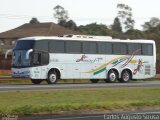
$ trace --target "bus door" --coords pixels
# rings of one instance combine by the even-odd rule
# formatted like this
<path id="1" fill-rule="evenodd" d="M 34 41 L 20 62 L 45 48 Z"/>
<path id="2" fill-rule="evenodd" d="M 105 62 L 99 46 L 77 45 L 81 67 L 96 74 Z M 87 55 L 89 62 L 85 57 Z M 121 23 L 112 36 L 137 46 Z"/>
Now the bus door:
<path id="1" fill-rule="evenodd" d="M 49 63 L 49 54 L 47 52 L 37 51 L 35 53 L 34 51 L 33 60 L 34 71 L 33 71 L 35 75 L 36 78 L 37 76 L 37 79 L 46 79 L 47 71 L 47 66 Z"/>

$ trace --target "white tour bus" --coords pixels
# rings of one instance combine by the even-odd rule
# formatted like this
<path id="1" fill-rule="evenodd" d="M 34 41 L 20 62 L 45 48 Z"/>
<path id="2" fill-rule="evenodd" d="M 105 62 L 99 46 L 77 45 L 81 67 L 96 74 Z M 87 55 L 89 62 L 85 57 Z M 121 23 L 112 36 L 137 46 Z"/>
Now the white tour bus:
<path id="1" fill-rule="evenodd" d="M 133 79 L 142 79 L 154 77 L 156 73 L 156 48 L 154 40 L 128 40 L 112 39 L 111 37 L 99 36 L 73 35 L 67 35 L 59 37 L 54 36 L 52 37 L 30 37 L 19 39 L 17 40 L 15 48 L 13 49 L 12 62 L 12 76 L 20 78 L 30 78 L 34 84 L 40 84 L 42 80 L 47 80 L 48 84 L 52 84 L 56 83 L 60 79 L 90 79 L 92 83 L 96 83 L 100 80 L 103 80 L 107 82 L 116 82 L 117 80 L 120 82 L 127 82 Z M 7 55 L 9 51 L 5 54 Z"/>

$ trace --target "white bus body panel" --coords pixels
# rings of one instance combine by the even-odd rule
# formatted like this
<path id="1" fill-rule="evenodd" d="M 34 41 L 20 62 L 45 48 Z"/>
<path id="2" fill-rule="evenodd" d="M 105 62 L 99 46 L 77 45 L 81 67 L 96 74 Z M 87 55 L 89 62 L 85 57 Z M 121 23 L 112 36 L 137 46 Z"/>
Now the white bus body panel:
<path id="1" fill-rule="evenodd" d="M 131 70 L 133 79 L 142 79 L 149 78 L 155 76 L 155 67 L 153 63 L 154 60 L 152 56 L 134 56 L 131 60 L 127 62 L 131 55 L 95 55 L 89 54 L 91 55 L 83 54 L 50 54 L 50 61 L 48 65 L 44 66 L 35 67 L 27 68 L 12 68 L 12 76 L 15 77 L 29 77 L 32 79 L 47 79 L 48 71 L 53 68 L 55 68 L 59 70 L 61 74 L 61 79 L 106 79 L 107 77 L 107 72 L 111 69 L 116 69 L 119 73 L 119 77 L 121 76 L 121 72 L 125 69 L 127 69 Z"/>

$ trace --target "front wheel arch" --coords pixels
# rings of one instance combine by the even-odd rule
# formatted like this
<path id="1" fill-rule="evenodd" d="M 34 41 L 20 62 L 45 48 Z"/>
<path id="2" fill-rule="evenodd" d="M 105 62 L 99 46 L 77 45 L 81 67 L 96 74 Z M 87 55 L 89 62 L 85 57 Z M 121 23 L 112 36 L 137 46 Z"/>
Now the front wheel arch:
<path id="1" fill-rule="evenodd" d="M 116 72 L 117 76 L 118 79 L 120 77 L 119 72 L 117 69 L 113 68 L 109 70 L 107 74 L 111 71 L 112 71 L 112 70 Z M 108 79 L 108 76 L 107 77 Z"/>
<path id="2" fill-rule="evenodd" d="M 59 80 L 57 79 L 60 79 L 60 71 L 57 69 L 52 69 L 48 71 L 47 79 L 47 83 L 50 84 L 57 84 L 55 83 Z"/>
<path id="3" fill-rule="evenodd" d="M 110 69 L 107 74 L 107 79 L 105 79 L 105 82 L 107 82 L 111 83 L 116 82 L 119 76 L 119 73 L 117 69 Z M 112 80 L 110 76 L 112 73 L 115 78 Z"/>
<path id="4" fill-rule="evenodd" d="M 57 73 L 58 79 L 62 78 L 61 77 L 61 75 L 59 69 L 55 68 L 50 69 L 48 72 L 48 73 L 47 77 L 51 71 L 53 71 Z"/>

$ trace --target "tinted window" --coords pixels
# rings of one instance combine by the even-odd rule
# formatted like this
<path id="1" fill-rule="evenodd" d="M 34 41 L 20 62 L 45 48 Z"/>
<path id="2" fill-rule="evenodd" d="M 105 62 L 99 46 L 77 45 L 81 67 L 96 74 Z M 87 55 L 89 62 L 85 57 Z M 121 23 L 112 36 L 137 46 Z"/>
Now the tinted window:
<path id="1" fill-rule="evenodd" d="M 66 44 L 66 52 L 69 53 L 81 53 L 81 43 L 79 42 L 71 41 L 67 41 Z"/>
<path id="2" fill-rule="evenodd" d="M 51 41 L 50 40 L 49 45 L 50 52 L 59 53 L 64 53 L 65 52 L 64 41 Z"/>
<path id="3" fill-rule="evenodd" d="M 143 55 L 153 55 L 153 45 L 151 44 L 143 44 L 142 47 Z"/>
<path id="4" fill-rule="evenodd" d="M 127 54 L 128 53 L 127 50 L 127 44 L 123 43 L 114 43 L 113 46 L 113 54 Z"/>
<path id="5" fill-rule="evenodd" d="M 15 50 L 28 50 L 33 48 L 35 41 L 33 40 L 19 40 L 21 41 L 17 41 L 16 45 Z"/>
<path id="6" fill-rule="evenodd" d="M 100 43 L 98 43 L 98 53 L 101 54 L 111 54 L 112 52 L 112 44 L 111 43 L 107 43 L 103 42 L 105 43 L 102 42 Z"/>
<path id="7" fill-rule="evenodd" d="M 40 53 L 36 53 L 35 51 L 33 58 L 33 64 L 36 65 L 40 65 L 41 63 L 41 54 Z"/>
<path id="8" fill-rule="evenodd" d="M 141 44 L 135 43 L 129 43 L 128 46 L 128 50 L 129 54 L 141 55 L 142 53 L 142 51 Z"/>
<path id="9" fill-rule="evenodd" d="M 96 44 L 95 42 L 83 42 L 83 53 L 92 54 L 96 53 L 97 49 Z"/>
<path id="10" fill-rule="evenodd" d="M 37 66 L 38 65 L 47 65 L 49 62 L 49 54 L 44 52 L 35 52 L 33 55 L 33 65 Z"/>
<path id="11" fill-rule="evenodd" d="M 41 58 L 42 56 L 41 61 L 42 66 L 43 65 L 47 65 L 49 62 L 49 54 L 47 53 L 41 53 Z"/>
<path id="12" fill-rule="evenodd" d="M 42 51 L 48 51 L 48 41 L 36 41 L 35 46 L 35 50 Z"/>

